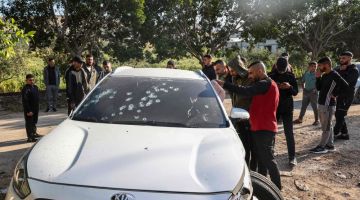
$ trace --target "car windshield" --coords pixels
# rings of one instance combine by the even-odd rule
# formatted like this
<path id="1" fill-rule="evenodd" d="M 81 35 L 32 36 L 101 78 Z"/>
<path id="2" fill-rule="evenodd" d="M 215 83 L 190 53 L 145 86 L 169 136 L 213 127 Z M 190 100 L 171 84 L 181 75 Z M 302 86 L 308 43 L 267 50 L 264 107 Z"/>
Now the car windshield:
<path id="1" fill-rule="evenodd" d="M 98 85 L 90 95 L 73 115 L 72 120 L 103 123 L 144 125 L 177 127 L 198 128 L 218 128 L 227 127 L 228 124 L 214 92 L 208 82 L 204 80 L 180 79 L 137 77 L 111 76 Z"/>

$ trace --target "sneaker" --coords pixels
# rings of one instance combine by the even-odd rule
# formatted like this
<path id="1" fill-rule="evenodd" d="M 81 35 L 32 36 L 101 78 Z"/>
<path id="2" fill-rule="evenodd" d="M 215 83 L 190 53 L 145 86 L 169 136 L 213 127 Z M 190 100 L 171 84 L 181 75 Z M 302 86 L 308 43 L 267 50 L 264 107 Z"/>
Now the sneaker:
<path id="1" fill-rule="evenodd" d="M 310 152 L 318 154 L 324 154 L 328 152 L 328 150 L 326 148 L 319 146 L 316 147 L 310 150 Z"/>
<path id="2" fill-rule="evenodd" d="M 289 165 L 292 166 L 296 166 L 297 164 L 297 160 L 298 159 L 294 158 L 290 160 L 289 161 Z"/>
<path id="3" fill-rule="evenodd" d="M 336 147 L 335 149 L 334 145 L 326 145 L 325 148 L 326 149 L 330 152 L 332 152 L 336 151 Z"/>
<path id="4" fill-rule="evenodd" d="M 293 121 L 293 124 L 301 124 L 302 122 L 302 120 L 301 119 L 297 119 Z"/>
<path id="5" fill-rule="evenodd" d="M 337 136 L 336 135 L 335 139 L 345 140 L 349 140 L 349 135 L 347 134 L 341 134 Z"/>
<path id="6" fill-rule="evenodd" d="M 32 135 L 36 138 L 42 137 L 43 136 L 37 133 L 36 133 Z"/>
<path id="7" fill-rule="evenodd" d="M 316 121 L 311 125 L 315 126 L 319 125 L 319 121 Z"/>

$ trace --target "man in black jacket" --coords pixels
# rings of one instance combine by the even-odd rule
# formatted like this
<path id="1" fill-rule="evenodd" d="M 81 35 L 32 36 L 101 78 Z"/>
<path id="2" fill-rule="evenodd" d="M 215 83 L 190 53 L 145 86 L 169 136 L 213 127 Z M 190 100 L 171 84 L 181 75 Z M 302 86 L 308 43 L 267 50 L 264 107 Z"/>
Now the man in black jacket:
<path id="1" fill-rule="evenodd" d="M 355 87 L 357 80 L 359 76 L 359 72 L 356 66 L 351 63 L 353 55 L 351 52 L 347 51 L 340 54 L 340 66 L 336 70 L 340 75 L 349 85 L 348 89 L 341 92 L 337 98 L 336 110 L 335 113 L 336 123 L 334 127 L 334 134 L 336 139 L 349 140 L 349 136 L 345 118 L 354 98 Z"/>
<path id="2" fill-rule="evenodd" d="M 279 57 L 277 61 L 276 66 L 276 70 L 268 76 L 277 83 L 280 95 L 279 100 L 279 105 L 277 109 L 277 119 L 282 118 L 287 145 L 288 151 L 289 161 L 289 165 L 293 166 L 297 165 L 297 161 L 295 155 L 295 143 L 293 131 L 293 111 L 294 107 L 293 102 L 293 96 L 296 96 L 298 93 L 298 86 L 294 74 L 287 69 L 289 64 L 287 59 L 283 57 Z"/>
<path id="3" fill-rule="evenodd" d="M 28 139 L 27 142 L 35 142 L 37 137 L 41 137 L 36 132 L 36 125 L 38 121 L 39 105 L 39 94 L 38 87 L 34 84 L 35 80 L 33 75 L 31 74 L 27 74 L 26 77 L 26 84 L 22 89 L 21 94 L 22 92 L 22 101 L 24 112 L 25 124 L 27 136 Z"/>
<path id="4" fill-rule="evenodd" d="M 73 70 L 69 72 L 68 81 L 68 92 L 70 104 L 72 109 L 75 109 L 85 97 L 89 90 L 89 85 L 88 85 L 86 72 L 84 71 L 82 67 L 83 63 L 80 57 L 77 56 L 73 58 L 73 64 L 74 70 Z"/>
<path id="5" fill-rule="evenodd" d="M 333 115 L 335 111 L 336 101 L 337 96 L 343 91 L 347 90 L 348 84 L 336 71 L 332 69 L 332 63 L 330 57 L 324 57 L 318 61 L 318 66 L 319 71 L 316 72 L 316 87 L 319 92 L 318 103 L 318 112 L 322 130 L 322 134 L 321 139 L 318 145 L 309 151 L 316 153 L 326 153 L 329 151 L 335 151 L 333 133 L 331 124 Z"/>
<path id="6" fill-rule="evenodd" d="M 203 65 L 202 72 L 207 76 L 210 81 L 216 79 L 216 72 L 215 74 L 214 64 L 210 61 L 212 61 L 212 56 L 208 54 L 206 55 L 204 55 L 203 59 L 203 63 L 202 63 Z"/>

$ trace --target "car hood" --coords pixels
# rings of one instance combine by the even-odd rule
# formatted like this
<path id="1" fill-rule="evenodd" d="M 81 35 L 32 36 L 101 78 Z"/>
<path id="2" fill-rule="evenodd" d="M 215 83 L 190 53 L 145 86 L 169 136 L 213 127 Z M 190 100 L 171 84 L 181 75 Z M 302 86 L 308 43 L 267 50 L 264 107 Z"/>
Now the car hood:
<path id="1" fill-rule="evenodd" d="M 240 178 L 244 168 L 244 149 L 236 133 L 233 128 L 181 128 L 146 126 L 122 125 L 94 123 L 80 122 L 67 119 L 49 134 L 41 139 L 34 147 L 29 155 L 27 164 L 29 177 L 47 182 L 113 188 L 159 191 L 194 192 L 208 192 L 231 191 L 236 185 Z"/>

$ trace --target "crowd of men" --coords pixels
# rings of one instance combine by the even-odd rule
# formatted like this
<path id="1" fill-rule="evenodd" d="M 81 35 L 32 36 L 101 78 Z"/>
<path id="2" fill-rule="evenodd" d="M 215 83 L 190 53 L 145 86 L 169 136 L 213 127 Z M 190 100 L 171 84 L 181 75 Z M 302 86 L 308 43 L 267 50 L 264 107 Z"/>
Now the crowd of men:
<path id="1" fill-rule="evenodd" d="M 345 118 L 353 100 L 355 87 L 359 72 L 355 65 L 351 64 L 353 54 L 347 50 L 339 56 L 340 65 L 333 70 L 331 58 L 327 57 L 322 58 L 317 62 L 313 61 L 309 63 L 308 68 L 301 80 L 301 86 L 303 90 L 302 106 L 299 117 L 293 122 L 294 101 L 293 97 L 299 93 L 298 84 L 289 61 L 289 56 L 286 52 L 280 56 L 272 67 L 271 73 L 267 74 L 266 66 L 259 60 L 248 65 L 245 58 L 238 56 L 226 63 L 222 60 L 212 61 L 211 55 L 204 55 L 202 71 L 208 79 L 220 87 L 214 87 L 223 100 L 225 96 L 225 92 L 221 94 L 221 90 L 226 90 L 230 96 L 233 107 L 240 108 L 248 111 L 250 115 L 250 120 L 232 120 L 246 151 L 246 161 L 250 169 L 266 176 L 269 173 L 271 179 L 276 186 L 281 189 L 280 174 L 274 154 L 275 135 L 278 131 L 278 123 L 282 121 L 286 138 L 289 163 L 290 167 L 297 165 L 293 125 L 302 123 L 307 108 L 310 102 L 314 112 L 314 126 L 321 125 L 322 135 L 318 145 L 309 151 L 316 153 L 325 153 L 336 150 L 334 144 L 334 139 L 349 140 L 349 131 L 347 127 Z M 87 55 L 85 63 L 78 55 L 72 59 L 64 75 L 68 108 L 68 114 L 77 107 L 91 89 L 104 77 L 112 71 L 110 62 L 104 60 L 102 69 L 96 65 L 92 55 Z M 34 142 L 40 135 L 35 131 L 39 112 L 39 92 L 37 87 L 34 83 L 34 76 L 29 73 L 26 77 L 26 84 L 22 90 L 22 97 L 28 142 Z M 52 111 L 56 112 L 56 102 L 60 79 L 60 72 L 53 58 L 49 58 L 48 64 L 44 69 L 44 82 L 46 86 L 47 104 L 46 112 Z M 175 61 L 169 60 L 166 67 L 172 69 L 176 69 Z M 332 127 L 332 118 L 335 113 L 336 125 Z"/>
<path id="2" fill-rule="evenodd" d="M 66 94 L 68 106 L 68 116 L 73 109 L 77 107 L 91 89 L 103 78 L 112 71 L 111 63 L 108 61 L 104 61 L 101 69 L 94 61 L 94 57 L 90 54 L 86 56 L 86 60 L 84 63 L 81 57 L 75 56 L 70 62 L 68 68 L 67 68 L 63 77 L 66 85 Z M 28 142 L 35 142 L 40 135 L 37 132 L 36 125 L 38 120 L 39 110 L 39 92 L 38 88 L 35 84 L 35 76 L 29 73 L 26 77 L 26 83 L 22 90 L 22 99 L 24 111 L 25 123 Z M 44 67 L 43 76 L 43 80 L 46 87 L 47 107 L 45 112 L 49 112 L 51 111 L 56 112 L 58 108 L 56 108 L 61 75 L 59 68 L 55 64 L 55 58 L 48 58 L 48 65 Z"/>
<path id="3" fill-rule="evenodd" d="M 250 169 L 265 175 L 269 174 L 271 179 L 276 186 L 281 189 L 280 173 L 274 155 L 275 135 L 278 131 L 278 123 L 283 123 L 285 137 L 287 145 L 289 164 L 292 168 L 297 165 L 296 152 L 293 128 L 293 124 L 301 124 L 307 108 L 310 102 L 314 112 L 314 126 L 321 125 L 322 135 L 318 145 L 309 151 L 313 153 L 324 153 L 335 151 L 334 139 L 349 140 L 349 133 L 345 119 L 354 97 L 355 86 L 359 75 L 358 69 L 351 63 L 353 54 L 347 51 L 339 55 L 340 65 L 333 69 L 331 59 L 327 57 L 322 58 L 317 62 L 313 61 L 309 63 L 308 68 L 301 80 L 301 85 L 303 89 L 303 96 L 300 116 L 293 121 L 294 102 L 293 97 L 299 93 L 298 84 L 289 61 L 289 56 L 286 52 L 280 56 L 272 67 L 271 73 L 267 74 L 265 64 L 260 61 L 252 63 L 246 67 L 246 59 L 239 56 L 229 61 L 228 66 L 221 59 L 213 63 L 210 55 L 205 55 L 203 59 L 203 72 L 210 80 L 214 80 L 228 92 L 231 98 L 233 107 L 249 110 L 250 117 L 249 121 L 231 119 L 244 145 L 246 153 L 245 159 Z M 335 113 L 336 125 L 332 127 L 332 118 Z"/>

